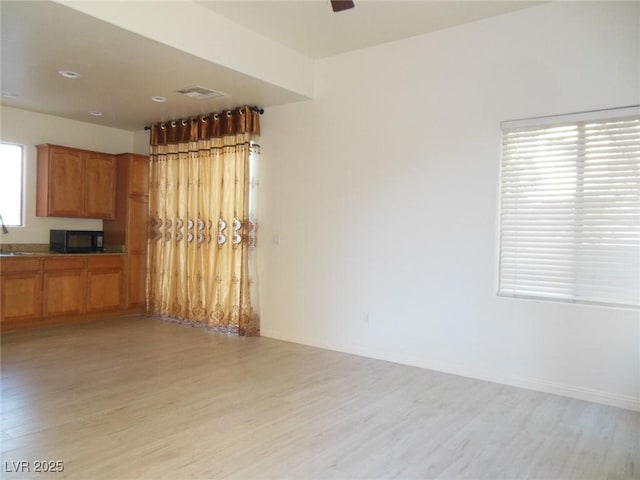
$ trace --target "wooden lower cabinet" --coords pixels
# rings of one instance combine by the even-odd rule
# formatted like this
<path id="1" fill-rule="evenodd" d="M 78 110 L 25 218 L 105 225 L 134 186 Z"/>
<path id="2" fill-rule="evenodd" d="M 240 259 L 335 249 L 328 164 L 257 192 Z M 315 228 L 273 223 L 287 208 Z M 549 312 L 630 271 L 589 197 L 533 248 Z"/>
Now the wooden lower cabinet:
<path id="1" fill-rule="evenodd" d="M 128 255 L 128 308 L 144 308 L 146 304 L 146 272 L 147 268 L 146 263 L 146 253 L 132 253 Z"/>
<path id="2" fill-rule="evenodd" d="M 41 318 L 41 283 L 42 277 L 39 271 L 19 274 L 3 275 L 1 280 L 2 300 L 2 309 L 3 319 L 10 321 L 23 320 L 33 320 Z"/>
<path id="3" fill-rule="evenodd" d="M 19 259 L 3 257 L 0 261 L 1 300 L 0 311 L 1 328 L 3 332 L 22 329 L 65 324 L 115 313 L 124 313 L 126 308 L 125 296 L 127 287 L 124 267 L 125 255 L 49 255 Z"/>
<path id="4" fill-rule="evenodd" d="M 89 258 L 88 263 L 87 276 L 87 312 L 95 312 L 124 309 L 124 293 L 122 257 L 118 256 L 106 257 Z"/>
<path id="5" fill-rule="evenodd" d="M 65 271 L 63 272 L 48 272 L 44 274 L 44 316 L 48 317 L 64 315 L 78 315 L 84 313 L 84 307 L 85 273 L 82 271 Z"/>
<path id="6" fill-rule="evenodd" d="M 85 312 L 86 268 L 86 257 L 53 257 L 44 259 L 43 291 L 44 295 L 43 312 L 44 317 L 79 315 Z"/>
<path id="7" fill-rule="evenodd" d="M 42 317 L 42 282 L 41 261 L 37 259 L 8 259 L 2 261 L 0 265 L 1 272 L 0 277 L 0 314 L 2 330 L 24 328 L 38 322 Z"/>

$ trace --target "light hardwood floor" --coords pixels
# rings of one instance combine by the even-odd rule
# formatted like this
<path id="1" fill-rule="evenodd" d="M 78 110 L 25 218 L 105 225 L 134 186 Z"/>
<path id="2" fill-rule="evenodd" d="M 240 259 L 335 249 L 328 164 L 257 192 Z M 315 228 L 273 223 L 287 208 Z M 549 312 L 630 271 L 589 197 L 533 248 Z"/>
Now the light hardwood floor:
<path id="1" fill-rule="evenodd" d="M 2 478 L 155 479 L 211 478 L 296 479 L 366 478 L 624 479 L 640 478 L 640 414 L 636 412 L 264 338 L 234 338 L 142 317 L 83 324 L 2 335 Z M 34 461 L 64 461 L 64 473 L 33 474 Z M 30 474 L 13 474 L 18 461 L 29 461 Z"/>

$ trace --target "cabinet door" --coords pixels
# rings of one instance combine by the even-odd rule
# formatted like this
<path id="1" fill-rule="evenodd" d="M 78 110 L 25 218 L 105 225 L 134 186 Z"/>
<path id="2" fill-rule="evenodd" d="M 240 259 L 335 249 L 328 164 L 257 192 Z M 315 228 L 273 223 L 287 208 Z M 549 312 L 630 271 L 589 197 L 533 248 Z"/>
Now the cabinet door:
<path id="1" fill-rule="evenodd" d="M 128 222 L 127 243 L 129 264 L 128 273 L 128 307 L 133 308 L 146 307 L 146 258 L 148 226 L 148 197 L 129 196 L 129 217 Z"/>
<path id="2" fill-rule="evenodd" d="M 118 310 L 123 307 L 122 297 L 123 281 L 122 269 L 113 269 L 109 270 L 88 271 L 88 284 L 87 311 L 92 312 Z"/>
<path id="3" fill-rule="evenodd" d="M 149 191 L 149 160 L 147 156 L 131 155 L 130 163 L 129 194 L 136 195 L 147 195 Z"/>
<path id="4" fill-rule="evenodd" d="M 128 219 L 127 226 L 127 251 L 134 253 L 138 253 L 145 252 L 147 248 L 148 222 L 148 197 L 130 196 L 129 201 Z"/>
<path id="5" fill-rule="evenodd" d="M 133 253 L 128 255 L 128 304 L 129 308 L 144 307 L 146 304 L 146 253 L 139 254 Z"/>
<path id="6" fill-rule="evenodd" d="M 3 331 L 12 324 L 40 319 L 42 316 L 42 274 L 37 270 L 36 272 L 10 273 L 0 275 L 1 306 L 1 316 Z"/>
<path id="7" fill-rule="evenodd" d="M 76 315 L 84 312 L 85 288 L 85 270 L 62 270 L 60 271 L 45 271 L 43 283 L 44 297 L 44 316 L 49 317 L 65 315 Z"/>
<path id="8" fill-rule="evenodd" d="M 51 147 L 49 154 L 48 203 L 48 216 L 82 217 L 84 208 L 84 164 L 83 151 L 58 147 Z"/>
<path id="9" fill-rule="evenodd" d="M 116 172 L 116 160 L 115 156 L 96 152 L 85 152 L 85 205 L 84 216 L 90 218 L 96 218 L 111 219 L 115 218 Z"/>
<path id="10" fill-rule="evenodd" d="M 93 312 L 119 310 L 123 308 L 124 304 L 123 298 L 124 294 L 123 256 L 95 256 L 88 259 L 87 296 L 87 312 Z"/>

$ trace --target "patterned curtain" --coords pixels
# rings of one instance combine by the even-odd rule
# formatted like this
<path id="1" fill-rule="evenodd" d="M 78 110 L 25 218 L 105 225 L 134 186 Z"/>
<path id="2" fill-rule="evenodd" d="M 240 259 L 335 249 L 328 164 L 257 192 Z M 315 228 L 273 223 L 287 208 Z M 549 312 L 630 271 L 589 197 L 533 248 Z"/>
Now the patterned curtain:
<path id="1" fill-rule="evenodd" d="M 245 106 L 236 109 L 199 117 L 151 125 L 150 182 L 150 231 L 147 307 L 150 313 L 174 321 L 240 335 L 259 335 L 259 322 L 253 257 L 255 244 L 256 223 L 254 214 L 259 147 L 255 142 L 259 133 L 259 113 Z"/>

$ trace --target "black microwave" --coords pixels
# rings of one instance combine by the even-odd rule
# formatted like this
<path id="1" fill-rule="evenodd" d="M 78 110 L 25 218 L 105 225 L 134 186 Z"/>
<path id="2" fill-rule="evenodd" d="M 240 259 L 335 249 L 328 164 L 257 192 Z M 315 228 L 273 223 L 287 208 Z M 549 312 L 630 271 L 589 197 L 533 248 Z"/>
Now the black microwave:
<path id="1" fill-rule="evenodd" d="M 51 230 L 50 232 L 50 250 L 55 252 L 66 253 L 81 253 L 104 252 L 104 231 L 60 230 Z"/>

